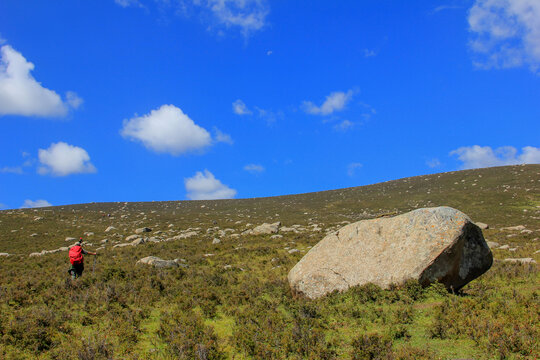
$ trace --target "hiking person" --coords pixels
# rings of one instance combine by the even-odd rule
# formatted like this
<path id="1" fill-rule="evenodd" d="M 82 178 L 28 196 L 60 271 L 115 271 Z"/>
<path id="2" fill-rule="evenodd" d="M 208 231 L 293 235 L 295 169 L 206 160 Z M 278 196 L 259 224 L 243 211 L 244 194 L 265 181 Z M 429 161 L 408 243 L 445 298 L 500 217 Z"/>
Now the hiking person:
<path id="1" fill-rule="evenodd" d="M 74 244 L 69 250 L 69 258 L 72 265 L 68 272 L 73 280 L 81 276 L 84 270 L 84 255 L 92 255 L 96 256 L 97 253 L 88 252 L 82 248 L 82 238 L 80 238 L 79 241 Z"/>

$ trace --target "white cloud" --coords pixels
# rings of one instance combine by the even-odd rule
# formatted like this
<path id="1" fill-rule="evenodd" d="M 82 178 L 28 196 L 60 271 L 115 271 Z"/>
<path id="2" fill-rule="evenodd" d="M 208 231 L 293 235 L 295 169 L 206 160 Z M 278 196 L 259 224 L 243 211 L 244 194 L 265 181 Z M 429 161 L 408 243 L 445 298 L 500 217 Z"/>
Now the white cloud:
<path id="1" fill-rule="evenodd" d="M 93 173 L 97 171 L 94 165 L 90 162 L 90 158 L 87 152 L 82 148 L 68 144 L 64 142 L 57 142 L 59 143 L 54 143 L 47 149 L 39 149 L 38 154 L 39 160 L 42 165 L 38 169 L 38 173 L 42 175 L 50 174 L 54 176 L 66 176 L 71 174 L 84 173 Z"/>
<path id="2" fill-rule="evenodd" d="M 23 174 L 23 170 L 21 166 L 17 166 L 13 167 L 6 166 L 1 168 L 0 169 L 0 173 L 6 173 L 19 174 Z"/>
<path id="3" fill-rule="evenodd" d="M 255 174 L 256 173 L 260 173 L 265 171 L 265 169 L 262 165 L 256 164 L 247 164 L 249 165 L 245 165 L 243 169 L 248 172 Z"/>
<path id="4" fill-rule="evenodd" d="M 483 147 L 476 145 L 468 147 L 461 147 L 450 152 L 450 155 L 456 155 L 462 163 L 462 168 L 466 169 L 487 167 L 522 164 L 536 164 L 540 163 L 540 148 L 529 146 L 523 147 L 521 154 L 518 155 L 517 149 L 511 146 L 500 147 L 494 150 L 488 146 Z"/>
<path id="5" fill-rule="evenodd" d="M 244 36 L 248 36 L 253 32 L 260 30 L 266 25 L 266 18 L 269 13 L 269 8 L 265 0 L 194 0 L 193 4 L 204 6 L 210 10 L 218 24 L 227 28 L 236 27 L 240 29 Z"/>
<path id="6" fill-rule="evenodd" d="M 528 66 L 533 72 L 537 72 L 540 66 L 540 1 L 536 0 L 476 0 L 469 12 L 468 21 L 472 38 L 470 43 L 472 50 L 476 52 L 478 57 L 474 64 L 481 68 L 506 68 Z"/>
<path id="7" fill-rule="evenodd" d="M 125 8 L 126 7 L 132 6 L 139 7 L 143 7 L 143 6 L 139 0 L 115 0 L 115 3 L 120 6 Z"/>
<path id="8" fill-rule="evenodd" d="M 238 115 L 247 115 L 252 114 L 252 111 L 250 111 L 242 100 L 238 99 L 232 103 L 233 112 Z"/>
<path id="9" fill-rule="evenodd" d="M 8 208 L 6 204 L 0 203 L 0 210 L 4 210 Z"/>
<path id="10" fill-rule="evenodd" d="M 214 127 L 214 134 L 215 132 L 214 138 L 216 142 L 222 142 L 227 144 L 232 145 L 234 142 L 229 134 L 224 133 L 220 131 L 217 127 Z"/>
<path id="11" fill-rule="evenodd" d="M 269 56 L 272 55 L 273 51 L 272 50 L 268 50 L 266 54 Z"/>
<path id="12" fill-rule="evenodd" d="M 34 68 L 34 64 L 26 60 L 21 54 L 8 45 L 5 45 L 0 48 L 1 55 L 0 64 L 0 115 L 20 115 L 24 116 L 59 117 L 67 115 L 70 107 L 76 108 L 83 101 L 74 92 L 68 92 L 65 103 L 55 91 L 46 88 L 33 78 L 31 72 Z"/>
<path id="13" fill-rule="evenodd" d="M 309 101 L 303 101 L 303 107 L 304 111 L 310 114 L 317 115 L 328 115 L 334 113 L 334 112 L 343 110 L 348 102 L 352 99 L 353 91 L 349 90 L 348 92 L 333 92 L 327 96 L 325 100 L 321 106 L 317 106 L 313 103 Z"/>
<path id="14" fill-rule="evenodd" d="M 53 205 L 47 201 L 42 199 L 33 201 L 28 199 L 27 200 L 26 199 L 21 207 L 22 208 L 33 208 L 48 207 Z"/>
<path id="15" fill-rule="evenodd" d="M 335 130 L 340 131 L 346 131 L 350 129 L 354 126 L 354 123 L 348 120 L 344 120 L 334 126 L 334 128 Z"/>
<path id="16" fill-rule="evenodd" d="M 217 179 L 214 176 L 211 172 L 205 169 L 203 173 L 198 171 L 193 177 L 184 179 L 185 188 L 187 192 L 187 197 L 192 200 L 201 200 L 224 199 L 234 198 L 237 192 L 233 189 L 223 184 Z"/>
<path id="17" fill-rule="evenodd" d="M 348 176 L 352 176 L 351 177 L 355 175 L 355 171 L 363 166 L 361 163 L 352 163 L 348 165 L 347 172 Z"/>
<path id="18" fill-rule="evenodd" d="M 438 158 L 434 158 L 426 161 L 426 165 L 430 167 L 431 168 L 435 168 L 440 166 L 441 164 L 441 163 Z"/>
<path id="19" fill-rule="evenodd" d="M 81 104 L 82 106 L 83 100 L 83 99 L 76 94 L 76 93 L 72 91 L 68 91 L 67 93 L 66 91 L 66 102 L 71 108 L 76 109 L 80 107 Z"/>
<path id="20" fill-rule="evenodd" d="M 377 52 L 374 50 L 364 49 L 364 57 L 367 58 L 372 57 L 377 55 Z"/>
<path id="21" fill-rule="evenodd" d="M 126 138 L 140 142 L 147 148 L 160 153 L 169 153 L 173 155 L 178 155 L 192 151 L 200 150 L 211 145 L 212 141 L 211 137 L 208 131 L 194 123 L 194 121 L 179 108 L 173 105 L 162 105 L 159 109 L 153 110 L 148 114 L 130 119 L 124 121 L 121 135 Z"/>

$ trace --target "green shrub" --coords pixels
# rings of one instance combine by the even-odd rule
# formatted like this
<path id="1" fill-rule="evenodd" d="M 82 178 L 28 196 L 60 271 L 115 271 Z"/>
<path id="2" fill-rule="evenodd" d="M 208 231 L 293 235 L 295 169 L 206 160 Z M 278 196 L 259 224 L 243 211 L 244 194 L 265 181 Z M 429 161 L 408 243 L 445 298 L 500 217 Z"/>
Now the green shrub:
<path id="1" fill-rule="evenodd" d="M 158 334 L 167 347 L 168 352 L 177 359 L 190 359 L 208 360 L 223 359 L 226 357 L 219 348 L 217 343 L 217 339 L 211 327 L 205 325 L 202 318 L 191 311 L 185 312 L 176 311 L 169 315 L 166 314 L 162 316 Z"/>
<path id="2" fill-rule="evenodd" d="M 368 334 L 361 335 L 352 341 L 352 346 L 351 359 L 356 360 L 373 360 L 392 359 L 392 342 L 391 340 L 376 333 Z"/>

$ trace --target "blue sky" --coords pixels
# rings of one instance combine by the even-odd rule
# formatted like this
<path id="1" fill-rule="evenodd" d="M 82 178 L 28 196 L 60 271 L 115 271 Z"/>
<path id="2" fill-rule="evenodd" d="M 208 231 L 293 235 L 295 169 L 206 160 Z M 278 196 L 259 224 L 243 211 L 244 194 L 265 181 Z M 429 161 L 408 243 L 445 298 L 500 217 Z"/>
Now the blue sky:
<path id="1" fill-rule="evenodd" d="M 540 3 L 536 0 L 361 1 L 161 0 L 44 1 L 8 0 L 0 1 L 0 208 L 12 208 L 92 202 L 238 198 L 282 195 L 357 186 L 411 176 L 469 168 L 522 163 L 540 163 Z"/>

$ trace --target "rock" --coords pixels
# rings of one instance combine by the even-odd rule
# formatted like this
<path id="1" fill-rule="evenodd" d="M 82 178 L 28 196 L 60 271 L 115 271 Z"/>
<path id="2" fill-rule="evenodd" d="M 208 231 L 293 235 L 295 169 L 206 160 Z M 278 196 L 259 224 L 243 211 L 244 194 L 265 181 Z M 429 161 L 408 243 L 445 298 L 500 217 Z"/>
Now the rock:
<path id="1" fill-rule="evenodd" d="M 283 238 L 283 235 L 277 234 L 275 235 L 273 235 L 269 238 L 274 239 L 278 239 Z"/>
<path id="2" fill-rule="evenodd" d="M 291 232 L 298 233 L 298 230 L 296 228 L 292 227 L 282 227 L 278 230 L 281 232 Z"/>
<path id="3" fill-rule="evenodd" d="M 179 266 L 176 260 L 164 260 L 158 257 L 152 256 L 148 256 L 137 261 L 137 264 L 144 264 L 151 265 L 157 268 L 164 268 L 177 267 Z"/>
<path id="4" fill-rule="evenodd" d="M 290 254 L 294 253 L 299 252 L 299 250 L 295 248 L 288 250 L 289 255 Z"/>
<path id="5" fill-rule="evenodd" d="M 57 250 L 64 251 L 69 251 L 69 247 L 61 247 Z"/>
<path id="6" fill-rule="evenodd" d="M 113 226 L 109 226 L 105 231 L 105 232 L 109 232 L 113 230 L 115 230 L 117 229 Z"/>
<path id="7" fill-rule="evenodd" d="M 0 257 L 7 257 L 11 255 L 8 253 L 0 253 Z"/>
<path id="8" fill-rule="evenodd" d="M 481 222 L 477 222 L 475 223 L 480 229 L 484 230 L 485 229 L 489 229 L 489 225 Z"/>
<path id="9" fill-rule="evenodd" d="M 92 236 L 95 234 L 92 232 L 85 232 L 84 235 L 88 237 Z"/>
<path id="10" fill-rule="evenodd" d="M 130 246 L 134 246 L 130 243 L 120 243 L 122 244 L 117 244 L 112 247 L 114 248 L 120 248 Z"/>
<path id="11" fill-rule="evenodd" d="M 509 245 L 503 245 L 499 247 L 496 249 L 502 250 L 506 250 L 510 248 Z"/>
<path id="12" fill-rule="evenodd" d="M 73 237 L 66 237 L 65 240 L 67 243 L 68 241 L 71 242 L 76 241 L 77 239 Z"/>
<path id="13" fill-rule="evenodd" d="M 534 231 L 526 229 L 524 230 L 523 230 L 519 233 L 524 234 L 530 234 Z"/>
<path id="14" fill-rule="evenodd" d="M 496 248 L 500 246 L 500 244 L 496 242 L 491 241 L 487 241 L 487 244 L 491 250 L 491 248 Z"/>
<path id="15" fill-rule="evenodd" d="M 34 233 L 29 236 L 31 237 L 35 237 L 39 235 L 36 233 Z"/>
<path id="16" fill-rule="evenodd" d="M 140 235 L 134 235 L 136 234 L 132 235 L 131 235 L 125 238 L 126 241 L 132 241 L 137 239 L 141 237 Z"/>
<path id="17" fill-rule="evenodd" d="M 138 234 L 144 233 L 147 232 L 151 232 L 152 230 L 153 229 L 146 227 L 142 227 L 144 228 L 140 228 L 136 229 L 135 233 Z"/>
<path id="18" fill-rule="evenodd" d="M 101 244 L 105 244 L 109 242 L 109 240 L 108 239 L 104 239 L 100 241 Z"/>
<path id="19" fill-rule="evenodd" d="M 131 242 L 132 247 L 133 246 L 137 246 L 145 243 L 145 240 L 142 238 L 138 238 Z"/>
<path id="20" fill-rule="evenodd" d="M 408 280 L 417 280 L 424 286 L 439 281 L 449 289 L 458 290 L 488 270 L 493 262 L 493 257 L 480 229 L 464 214 L 457 210 L 449 207 L 436 207 L 419 209 L 399 216 L 360 221 L 346 226 L 327 236 L 309 251 L 291 270 L 288 275 L 289 283 L 294 293 L 314 299 L 325 295 L 335 290 L 342 291 L 352 286 L 373 283 L 383 288 L 387 288 L 392 284 L 401 284 Z"/>
<path id="21" fill-rule="evenodd" d="M 214 238 L 212 242 L 212 244 L 217 244 L 221 243 L 221 240 L 217 238 Z"/>
<path id="22" fill-rule="evenodd" d="M 271 224 L 265 223 L 256 227 L 252 230 L 252 234 L 254 235 L 273 234 L 277 233 L 281 224 L 280 222 L 276 222 Z"/>
<path id="23" fill-rule="evenodd" d="M 535 264 L 537 263 L 534 259 L 530 258 L 507 258 L 502 261 L 507 262 L 514 263 L 527 264 Z"/>
<path id="24" fill-rule="evenodd" d="M 519 231 L 527 229 L 522 225 L 517 225 L 519 226 L 505 227 L 500 229 L 500 230 L 507 231 Z"/>

